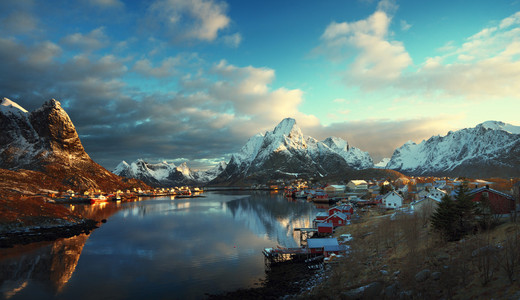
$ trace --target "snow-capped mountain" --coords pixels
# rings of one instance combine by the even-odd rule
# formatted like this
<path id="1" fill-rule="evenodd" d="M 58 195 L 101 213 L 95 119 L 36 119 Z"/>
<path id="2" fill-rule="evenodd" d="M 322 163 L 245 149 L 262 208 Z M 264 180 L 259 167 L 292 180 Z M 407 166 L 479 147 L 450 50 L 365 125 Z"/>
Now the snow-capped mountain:
<path id="1" fill-rule="evenodd" d="M 169 187 L 181 185 L 193 185 L 204 184 L 212 180 L 220 174 L 226 168 L 226 163 L 222 162 L 210 169 L 202 171 L 195 171 L 190 169 L 185 162 L 177 166 L 174 163 L 162 162 L 154 164 L 146 162 L 142 159 L 139 159 L 129 164 L 123 160 L 114 170 L 113 173 L 120 176 L 138 179 L 143 181 L 150 185 L 155 186 Z"/>
<path id="2" fill-rule="evenodd" d="M 311 137 L 303 135 L 295 120 L 291 118 L 286 118 L 277 125 L 274 130 L 251 137 L 238 153 L 233 154 L 226 169 L 216 178 L 215 182 L 231 182 L 246 178 L 256 177 L 266 179 L 293 176 L 313 177 L 317 178 L 340 173 L 349 170 L 369 168 L 374 165 L 368 153 L 349 146 L 347 142 L 338 138 L 328 138 L 321 142 Z"/>
<path id="3" fill-rule="evenodd" d="M 39 108 L 33 111 L 29 112 L 16 103 L 4 97 L 0 104 L 0 168 L 12 170 L 24 169 L 42 172 L 48 177 L 43 183 L 48 184 L 53 181 L 55 185 L 61 184 L 78 189 L 98 188 L 109 189 L 113 187 L 124 187 L 121 179 L 94 162 L 85 151 L 74 126 L 71 120 L 59 102 L 54 99 L 47 101 Z"/>
<path id="4" fill-rule="evenodd" d="M 395 151 L 386 168 L 395 170 L 412 175 L 443 175 L 477 177 L 491 177 L 495 176 L 506 177 L 520 175 L 520 126 L 516 126 L 497 121 L 487 121 L 472 128 L 468 128 L 449 133 L 445 136 L 434 136 L 429 139 L 418 144 L 409 141 Z"/>
<path id="5" fill-rule="evenodd" d="M 332 150 L 344 158 L 348 165 L 356 169 L 363 169 L 372 168 L 374 165 L 372 159 L 368 153 L 354 147 L 350 147 L 348 143 L 344 140 L 340 138 L 334 137 L 330 137 L 321 142 L 323 142 L 326 145 Z"/>
<path id="6" fill-rule="evenodd" d="M 390 158 L 383 158 L 379 163 L 375 164 L 374 163 L 374 168 L 386 168 L 386 167 L 388 164 L 390 160 Z"/>
<path id="7" fill-rule="evenodd" d="M 12 169 L 24 168 L 29 169 L 40 169 L 42 160 L 49 162 L 55 160 L 74 160 L 69 163 L 80 161 L 89 161 L 90 157 L 86 154 L 73 124 L 69 117 L 63 109 L 58 101 L 52 99 L 44 103 L 42 107 L 33 112 L 29 112 L 11 100 L 3 98 L 0 108 L 0 122 L 2 129 L 2 133 L 0 137 L 0 164 L 3 168 Z"/>

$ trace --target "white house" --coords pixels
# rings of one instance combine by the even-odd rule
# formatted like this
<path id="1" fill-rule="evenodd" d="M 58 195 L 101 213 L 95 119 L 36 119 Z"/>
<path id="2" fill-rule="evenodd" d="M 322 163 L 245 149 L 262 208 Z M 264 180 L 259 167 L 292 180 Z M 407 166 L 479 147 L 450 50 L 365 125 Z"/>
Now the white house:
<path id="1" fill-rule="evenodd" d="M 392 191 L 383 196 L 382 201 L 382 205 L 388 208 L 398 209 L 398 208 L 402 207 L 404 201 L 403 197 L 394 191 Z"/>

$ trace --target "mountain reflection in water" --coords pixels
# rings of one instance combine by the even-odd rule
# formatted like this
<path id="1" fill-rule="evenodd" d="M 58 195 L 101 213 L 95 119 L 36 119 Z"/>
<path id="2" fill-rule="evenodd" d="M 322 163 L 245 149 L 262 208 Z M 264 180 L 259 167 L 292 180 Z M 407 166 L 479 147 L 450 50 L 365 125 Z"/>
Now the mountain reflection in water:
<path id="1" fill-rule="evenodd" d="M 15 299 L 91 299 L 100 297 L 114 299 L 165 298 L 201 298 L 206 293 L 214 293 L 249 287 L 265 277 L 262 248 L 276 246 L 296 247 L 300 237 L 294 233 L 294 227 L 309 227 L 317 209 L 313 205 L 304 201 L 289 202 L 280 195 L 272 195 L 266 192 L 234 193 L 229 191 L 222 195 L 216 192 L 206 193 L 205 198 L 175 199 L 167 197 L 127 203 L 110 203 L 104 206 L 75 205 L 73 210 L 79 210 L 95 220 L 108 219 L 107 223 L 94 231 L 89 236 L 83 235 L 50 243 L 37 243 L 11 249 L 0 249 L 0 290 L 4 298 Z"/>

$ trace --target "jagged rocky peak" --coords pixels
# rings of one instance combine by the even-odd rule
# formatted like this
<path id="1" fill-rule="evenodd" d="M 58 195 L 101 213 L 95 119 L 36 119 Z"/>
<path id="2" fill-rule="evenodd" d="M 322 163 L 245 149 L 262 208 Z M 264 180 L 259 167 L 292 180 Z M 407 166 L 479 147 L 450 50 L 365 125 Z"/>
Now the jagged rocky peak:
<path id="1" fill-rule="evenodd" d="M 334 174 L 344 173 L 354 169 L 363 169 L 373 167 L 373 162 L 369 154 L 351 146 L 347 142 L 339 138 L 330 138 L 321 142 L 312 137 L 303 135 L 295 120 L 291 118 L 285 118 L 272 131 L 268 131 L 264 135 L 258 134 L 249 139 L 239 152 L 233 155 L 226 169 L 216 178 L 214 182 L 231 182 L 249 178 L 259 178 L 268 179 L 283 178 L 289 176 L 321 177 Z"/>
<path id="2" fill-rule="evenodd" d="M 363 151 L 357 148 L 350 146 L 347 141 L 337 137 L 330 137 L 325 139 L 322 143 L 329 147 L 332 151 L 338 154 L 344 158 L 348 165 L 356 169 L 362 169 L 373 168 L 374 164 L 372 159 L 368 152 Z"/>
<path id="3" fill-rule="evenodd" d="M 292 118 L 285 118 L 276 126 L 273 132 L 274 135 L 284 135 L 290 138 L 294 138 L 299 137 L 303 135 L 301 131 L 301 130 L 296 123 L 296 120 Z"/>
<path id="4" fill-rule="evenodd" d="M 344 149 L 348 151 L 350 147 L 349 146 L 348 142 L 340 138 L 336 137 L 328 137 L 322 142 L 331 148 L 336 149 Z"/>
<path id="5" fill-rule="evenodd" d="M 85 152 L 75 128 L 69 116 L 61 106 L 60 102 L 54 99 L 52 99 L 45 102 L 41 107 L 30 114 L 30 121 L 39 136 L 47 141 L 52 149 L 74 153 L 78 155 L 87 155 Z"/>
<path id="6" fill-rule="evenodd" d="M 386 167 L 388 164 L 390 160 L 390 158 L 383 158 L 380 162 L 374 165 L 375 168 L 386 168 Z"/>
<path id="7" fill-rule="evenodd" d="M 121 174 L 123 171 L 127 170 L 130 166 L 127 162 L 123 160 L 122 162 L 117 165 L 113 172 L 115 174 Z"/>

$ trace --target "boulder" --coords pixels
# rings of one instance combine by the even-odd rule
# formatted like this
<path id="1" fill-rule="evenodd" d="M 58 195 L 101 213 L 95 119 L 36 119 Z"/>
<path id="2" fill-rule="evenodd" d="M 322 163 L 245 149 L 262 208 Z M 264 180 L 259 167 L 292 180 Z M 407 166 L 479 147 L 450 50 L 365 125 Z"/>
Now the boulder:
<path id="1" fill-rule="evenodd" d="M 415 280 L 420 283 L 425 281 L 430 277 L 431 273 L 429 269 L 425 269 L 419 272 L 415 275 Z"/>

